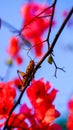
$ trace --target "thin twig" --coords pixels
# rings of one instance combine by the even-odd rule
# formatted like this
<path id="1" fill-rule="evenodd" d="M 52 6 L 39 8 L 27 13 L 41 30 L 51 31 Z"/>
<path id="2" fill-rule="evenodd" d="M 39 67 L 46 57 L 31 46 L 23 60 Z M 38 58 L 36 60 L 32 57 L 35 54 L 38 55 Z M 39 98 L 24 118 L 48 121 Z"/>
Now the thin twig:
<path id="1" fill-rule="evenodd" d="M 55 11 L 55 8 L 57 0 L 54 0 L 53 6 L 52 13 L 50 20 L 50 24 L 48 34 L 47 39 L 48 47 L 49 49 L 49 44 L 50 44 L 49 40 L 52 27 L 52 24 Z"/>
<path id="2" fill-rule="evenodd" d="M 53 62 L 55 67 L 55 71 L 54 75 L 57 79 L 57 71 L 58 69 L 63 71 L 64 73 L 65 71 L 63 66 L 62 68 L 57 66 L 53 58 Z"/>
<path id="3" fill-rule="evenodd" d="M 34 15 L 38 18 L 43 18 L 52 16 L 50 13 L 49 15 L 44 15 L 40 16 Z"/>

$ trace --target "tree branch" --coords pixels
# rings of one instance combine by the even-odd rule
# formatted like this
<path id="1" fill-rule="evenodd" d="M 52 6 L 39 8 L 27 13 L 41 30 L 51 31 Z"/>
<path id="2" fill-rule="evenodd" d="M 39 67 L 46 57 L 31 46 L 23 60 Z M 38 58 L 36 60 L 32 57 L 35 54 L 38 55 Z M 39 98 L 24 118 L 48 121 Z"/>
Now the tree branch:
<path id="1" fill-rule="evenodd" d="M 50 19 L 50 25 L 47 38 L 48 47 L 49 49 L 49 40 L 52 27 L 52 23 L 54 15 L 55 9 L 56 4 L 57 0 L 54 0 L 52 12 L 52 15 Z"/>
<path id="2" fill-rule="evenodd" d="M 58 39 L 64 28 L 70 18 L 73 13 L 73 6 L 72 8 L 69 12 L 66 18 L 62 24 L 60 28 L 56 34 L 56 35 L 51 45 L 51 46 L 41 59 L 38 64 L 37 64 L 35 69 L 37 70 L 45 59 L 46 59 L 47 56 L 52 53 L 52 49 L 53 50 L 56 43 Z"/>

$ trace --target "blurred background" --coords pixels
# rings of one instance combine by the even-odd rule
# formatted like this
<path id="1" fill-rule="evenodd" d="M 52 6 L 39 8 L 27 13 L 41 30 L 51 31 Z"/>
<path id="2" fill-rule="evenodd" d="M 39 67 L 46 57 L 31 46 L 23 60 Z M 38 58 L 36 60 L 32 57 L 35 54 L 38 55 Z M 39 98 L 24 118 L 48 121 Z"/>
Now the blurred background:
<path id="1" fill-rule="evenodd" d="M 53 85 L 53 87 L 58 89 L 59 91 L 55 100 L 54 103 L 58 111 L 59 110 L 61 114 L 61 119 L 66 119 L 67 117 L 68 110 L 67 108 L 67 104 L 73 94 L 73 54 L 73 15 L 65 27 L 56 44 L 54 50 L 54 59 L 58 67 L 64 67 L 64 70 L 67 72 L 60 71 L 62 70 L 57 70 L 57 78 L 56 78 L 52 75 L 54 75 L 55 68 L 53 64 L 51 66 L 47 61 L 47 57 L 46 59 L 43 63 L 41 67 L 37 72 L 35 76 L 35 79 L 38 79 L 43 77 L 44 74 L 44 81 L 50 81 Z M 15 35 L 16 37 L 16 34 L 12 33 L 9 28 L 3 25 L 0 29 L 0 76 L 3 77 L 7 74 L 7 78 L 6 81 L 8 81 L 18 76 L 17 73 L 17 69 L 24 71 L 25 71 L 30 59 L 29 58 L 27 55 L 27 51 L 26 50 L 22 48 L 21 54 L 24 60 L 22 65 L 19 66 L 14 63 L 13 66 L 8 69 L 8 66 L 5 64 L 7 59 L 9 58 L 9 56 L 6 51 L 10 37 L 14 36 Z M 20 1 L 15 0 L 9 1 L 11 0 L 1 0 L 0 3 L 0 19 L 1 19 L 14 26 L 15 28 L 20 29 L 23 21 L 20 15 L 20 12 L 22 5 L 32 1 L 32 0 L 18 0 Z M 56 34 L 58 30 L 65 18 L 65 11 L 69 11 L 73 5 L 73 0 L 58 0 L 56 5 L 56 9 L 54 18 L 56 19 L 56 24 L 54 28 L 52 28 L 52 30 L 50 38 L 50 41 L 51 43 Z M 42 2 L 44 4 L 50 4 L 54 1 L 52 0 L 40 0 L 42 1 L 37 0 L 36 2 L 40 4 L 41 6 Z M 31 54 L 32 60 L 34 56 L 34 53 Z M 27 98 L 24 94 L 25 100 L 27 100 Z M 26 44 L 24 47 L 27 48 Z M 37 61 L 37 58 L 36 59 L 35 61 Z M 39 61 L 40 59 L 40 58 L 38 59 Z M 45 33 L 45 35 L 44 38 L 46 35 Z M 35 2 L 34 0 L 33 1 L 34 2 Z M 29 105 L 29 102 L 28 103 Z"/>

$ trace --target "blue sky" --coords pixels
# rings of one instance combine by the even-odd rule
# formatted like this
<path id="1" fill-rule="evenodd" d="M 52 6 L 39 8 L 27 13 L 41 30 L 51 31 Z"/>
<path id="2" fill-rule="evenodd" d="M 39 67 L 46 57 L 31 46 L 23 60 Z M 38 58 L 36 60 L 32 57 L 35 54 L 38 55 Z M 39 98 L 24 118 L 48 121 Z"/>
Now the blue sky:
<path id="1" fill-rule="evenodd" d="M 53 85 L 53 87 L 57 88 L 59 91 L 54 103 L 56 104 L 56 108 L 61 112 L 62 112 L 62 115 L 66 112 L 67 108 L 67 103 L 73 93 L 73 52 L 68 51 L 63 47 L 67 44 L 73 44 L 73 25 L 72 28 L 69 28 L 66 26 L 57 42 L 57 43 L 54 49 L 54 53 L 55 57 L 54 57 L 56 64 L 60 67 L 65 67 L 66 72 L 64 73 L 58 69 L 57 78 L 53 77 L 54 71 L 54 66 L 48 64 L 47 59 L 45 61 L 42 65 L 41 69 L 38 70 L 35 76 L 35 79 L 38 79 L 44 76 L 45 81 L 50 81 Z M 28 1 L 20 0 L 11 0 L 13 1 L 7 0 L 1 0 L 0 3 L 0 19 L 1 17 L 4 21 L 5 20 L 17 28 L 20 29 L 22 23 L 22 19 L 20 16 L 20 8 L 23 4 L 25 1 L 25 3 Z M 3 27 L 2 27 L 0 31 L 0 59 L 1 57 L 0 64 L 0 75 L 4 76 L 7 69 L 7 67 L 4 63 L 7 56 L 5 50 L 8 44 L 9 37 L 10 37 L 15 34 L 13 34 L 7 29 Z M 53 39 L 58 29 L 62 23 L 63 21 L 62 14 L 62 10 L 66 9 L 69 10 L 73 5 L 73 0 L 58 0 L 57 3 L 56 8 L 56 12 L 55 16 L 57 19 L 57 24 L 56 28 L 53 28 L 52 31 L 50 39 L 51 42 Z M 21 67 L 15 66 L 14 67 L 10 74 L 9 79 L 13 77 L 15 73 L 16 77 L 17 75 L 16 70 L 19 69 L 23 69 L 24 71 L 27 65 L 25 62 Z M 26 61 L 26 54 L 23 49 L 23 54 L 21 55 L 24 55 Z M 46 2 L 48 1 L 50 4 L 50 1 L 46 0 L 41 0 L 43 3 L 43 1 Z M 29 58 L 28 59 L 29 61 Z"/>

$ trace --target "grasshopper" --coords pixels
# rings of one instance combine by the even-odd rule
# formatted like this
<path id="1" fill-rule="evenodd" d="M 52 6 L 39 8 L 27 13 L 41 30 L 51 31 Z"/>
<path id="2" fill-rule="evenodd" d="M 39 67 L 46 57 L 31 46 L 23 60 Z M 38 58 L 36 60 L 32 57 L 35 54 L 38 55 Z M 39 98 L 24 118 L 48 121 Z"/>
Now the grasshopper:
<path id="1" fill-rule="evenodd" d="M 33 71 L 35 66 L 34 60 L 30 60 L 30 61 L 26 69 L 26 72 L 25 73 L 19 70 L 17 70 L 18 75 L 22 83 L 22 84 L 23 85 L 19 86 L 19 90 L 22 91 L 26 83 L 32 74 Z M 22 76 L 22 80 L 21 78 Z M 21 76 L 21 77 L 20 78 L 20 76 Z"/>

